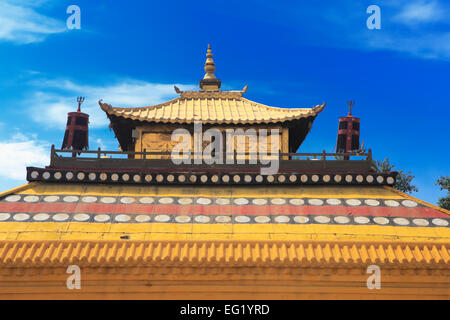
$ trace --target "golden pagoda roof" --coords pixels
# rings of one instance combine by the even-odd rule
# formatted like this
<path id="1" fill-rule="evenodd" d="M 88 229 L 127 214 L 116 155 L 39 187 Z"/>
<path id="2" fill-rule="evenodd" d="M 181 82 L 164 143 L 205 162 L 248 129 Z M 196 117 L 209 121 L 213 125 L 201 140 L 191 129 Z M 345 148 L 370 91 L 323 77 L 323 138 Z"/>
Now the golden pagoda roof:
<path id="1" fill-rule="evenodd" d="M 318 105 L 312 108 L 282 108 L 272 107 L 248 100 L 242 97 L 242 93 L 234 91 L 200 92 L 182 92 L 180 97 L 164 103 L 152 106 L 136 108 L 117 108 L 105 103 L 101 101 L 99 103 L 103 111 L 110 115 L 139 121 L 169 123 L 191 123 L 197 121 L 204 123 L 216 124 L 229 123 L 233 124 L 272 123 L 282 122 L 310 117 L 316 117 L 324 108 L 326 104 Z"/>
<path id="2" fill-rule="evenodd" d="M 100 108 L 109 116 L 113 116 L 140 121 L 166 123 L 191 123 L 195 121 L 201 121 L 202 123 L 219 124 L 225 123 L 236 124 L 271 123 L 282 122 L 310 117 L 314 118 L 325 108 L 325 103 L 311 108 L 282 108 L 269 106 L 243 98 L 243 93 L 247 92 L 247 86 L 241 91 L 220 91 L 221 80 L 217 79 L 214 73 L 215 69 L 215 64 L 212 58 L 211 47 L 208 46 L 207 58 L 204 67 L 206 74 L 200 82 L 200 91 L 181 91 L 175 86 L 175 91 L 181 95 L 177 98 L 157 105 L 141 107 L 114 107 L 109 104 L 99 101 Z"/>

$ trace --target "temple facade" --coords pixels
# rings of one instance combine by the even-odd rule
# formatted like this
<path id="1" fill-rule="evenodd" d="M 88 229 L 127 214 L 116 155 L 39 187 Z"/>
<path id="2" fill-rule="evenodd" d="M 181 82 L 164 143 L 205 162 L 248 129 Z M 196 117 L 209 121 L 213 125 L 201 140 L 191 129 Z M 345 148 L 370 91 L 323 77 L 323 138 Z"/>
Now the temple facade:
<path id="1" fill-rule="evenodd" d="M 42 168 L 27 167 L 28 184 L 0 193 L 0 298 L 5 299 L 450 299 L 450 212 L 393 189 L 397 172 L 379 173 L 374 166 L 371 153 L 361 150 L 331 155 L 320 149 L 317 153 L 296 153 L 317 117 L 324 109 L 324 103 L 308 108 L 286 108 L 267 106 L 244 98 L 247 87 L 240 91 L 223 91 L 217 78 L 211 48 L 208 47 L 205 72 L 198 91 L 177 91 L 178 97 L 162 104 L 135 108 L 115 107 L 100 100 L 99 105 L 109 119 L 121 151 L 52 149 L 50 165 Z M 203 140 L 209 129 L 215 129 L 226 142 L 227 132 L 234 131 L 230 148 L 221 145 L 217 151 L 244 161 L 240 163 L 214 162 L 174 163 L 172 155 L 178 141 L 172 133 L 179 129 L 188 134 L 192 151 L 188 156 L 194 160 L 210 142 Z M 268 164 L 250 162 L 252 151 L 270 149 L 269 159 L 277 161 L 277 172 L 263 174 L 260 167 Z M 249 132 L 257 132 L 257 140 L 252 142 Z M 199 143 L 196 134 L 203 136 Z"/>

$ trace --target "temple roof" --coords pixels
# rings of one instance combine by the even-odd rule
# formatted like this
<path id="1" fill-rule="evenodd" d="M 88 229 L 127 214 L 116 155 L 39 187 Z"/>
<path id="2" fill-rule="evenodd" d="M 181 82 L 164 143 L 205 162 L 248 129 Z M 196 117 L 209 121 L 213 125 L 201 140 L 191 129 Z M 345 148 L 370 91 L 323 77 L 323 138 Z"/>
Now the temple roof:
<path id="1" fill-rule="evenodd" d="M 310 117 L 315 118 L 324 108 L 326 104 L 318 105 L 312 108 L 282 108 L 272 107 L 248 100 L 242 97 L 242 93 L 234 91 L 203 92 L 199 91 L 192 91 L 190 92 L 182 92 L 180 97 L 164 103 L 152 106 L 136 108 L 120 108 L 114 107 L 101 101 L 99 103 L 102 109 L 109 115 L 135 120 L 149 122 L 176 123 L 191 123 L 195 121 L 212 124 L 221 124 L 225 123 L 236 124 L 269 123 L 276 123 Z"/>
<path id="2" fill-rule="evenodd" d="M 277 123 L 311 117 L 314 119 L 324 108 L 325 103 L 311 108 L 282 108 L 269 106 L 243 98 L 243 94 L 247 91 L 247 86 L 241 91 L 220 91 L 221 80 L 217 79 L 214 73 L 215 69 L 215 64 L 213 60 L 210 46 L 208 46 L 207 58 L 205 65 L 206 74 L 200 82 L 200 91 L 181 91 L 175 86 L 175 91 L 181 95 L 177 98 L 157 105 L 141 107 L 114 107 L 100 100 L 99 104 L 102 110 L 109 116 L 114 116 L 129 119 L 148 122 L 173 123 L 191 123 L 195 121 L 212 124 L 228 124 Z"/>

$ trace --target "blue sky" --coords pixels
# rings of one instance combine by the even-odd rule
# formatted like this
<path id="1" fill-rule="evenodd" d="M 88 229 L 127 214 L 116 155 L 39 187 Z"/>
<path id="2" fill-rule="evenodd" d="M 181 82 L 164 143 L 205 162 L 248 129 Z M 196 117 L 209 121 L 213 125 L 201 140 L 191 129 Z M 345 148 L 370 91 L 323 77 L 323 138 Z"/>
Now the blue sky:
<path id="1" fill-rule="evenodd" d="M 419 192 L 413 195 L 432 203 L 444 194 L 434 183 L 440 175 L 450 175 L 449 121 L 450 29 L 450 5 L 444 0 L 374 1 L 138 1 L 98 0 L 94 1 L 18 0 L 0 0 L 0 191 L 25 183 L 25 166 L 30 165 L 47 165 L 51 143 L 60 148 L 65 128 L 66 113 L 75 109 L 77 96 L 87 96 L 82 109 L 91 115 L 90 147 L 116 150 L 117 143 L 108 128 L 108 121 L 96 102 L 101 99 L 116 106 L 142 106 L 156 104 L 175 97 L 174 84 L 184 89 L 196 89 L 204 74 L 203 67 L 207 43 L 211 43 L 217 68 L 216 74 L 222 81 L 223 89 L 240 89 L 249 84 L 245 98 L 270 105 L 284 107 L 311 107 L 326 101 L 326 109 L 318 118 L 300 150 L 306 152 L 334 151 L 339 117 L 347 114 L 346 100 L 356 100 L 353 114 L 361 118 L 361 138 L 377 159 L 388 157 L 400 169 L 413 172 Z M 374 4 L 381 8 L 381 30 L 370 30 L 366 27 L 367 7 Z M 81 30 L 69 30 L 66 25 L 67 7 L 74 4 L 81 8 Z"/>

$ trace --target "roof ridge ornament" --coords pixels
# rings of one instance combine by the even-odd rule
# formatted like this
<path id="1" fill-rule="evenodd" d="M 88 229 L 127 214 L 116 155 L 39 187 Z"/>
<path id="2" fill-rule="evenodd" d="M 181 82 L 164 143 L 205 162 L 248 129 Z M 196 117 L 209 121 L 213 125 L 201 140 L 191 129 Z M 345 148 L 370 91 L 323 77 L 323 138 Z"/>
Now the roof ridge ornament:
<path id="1" fill-rule="evenodd" d="M 352 112 L 352 108 L 355 104 L 355 101 L 353 100 L 348 100 L 347 103 L 348 108 L 349 106 L 349 111 L 348 116 L 352 116 L 351 110 Z"/>
<path id="2" fill-rule="evenodd" d="M 211 44 L 208 44 L 207 55 L 206 53 L 207 60 L 206 58 L 204 69 L 206 73 L 203 78 L 200 82 L 200 87 L 202 91 L 219 91 L 219 90 L 221 86 L 221 80 L 217 79 L 214 73 L 216 69 L 211 48 Z"/>

